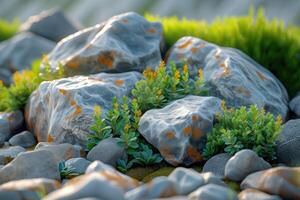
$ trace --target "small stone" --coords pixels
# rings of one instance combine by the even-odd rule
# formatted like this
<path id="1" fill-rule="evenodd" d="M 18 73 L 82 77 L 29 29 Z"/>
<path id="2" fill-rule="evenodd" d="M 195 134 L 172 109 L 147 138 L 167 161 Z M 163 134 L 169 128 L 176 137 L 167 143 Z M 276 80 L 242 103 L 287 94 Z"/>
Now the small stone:
<path id="1" fill-rule="evenodd" d="M 220 176 L 217 176 L 211 172 L 207 172 L 199 174 L 203 177 L 205 185 L 208 184 L 212 183 L 215 184 L 223 186 L 227 186 L 226 185 L 222 180 Z"/>
<path id="2" fill-rule="evenodd" d="M 159 177 L 155 178 L 150 182 L 140 186 L 130 191 L 125 194 L 125 198 L 128 200 L 152 199 L 157 198 L 162 198 L 176 196 L 178 195 L 178 185 L 174 182 L 166 177 Z"/>
<path id="3" fill-rule="evenodd" d="M 12 81 L 12 76 L 13 72 L 18 71 L 25 69 L 29 69 L 33 61 L 41 58 L 43 54 L 46 54 L 54 48 L 55 43 L 51 41 L 37 35 L 28 32 L 20 33 L 5 41 L 0 43 L 0 78 L 4 83 L 5 85 L 9 85 Z"/>
<path id="4" fill-rule="evenodd" d="M 24 127 L 24 120 L 23 113 L 20 111 L 15 111 L 11 112 L 0 112 L 0 128 L 1 126 L 0 135 L 1 141 L 5 141 L 9 139 L 15 134 L 20 132 Z M 1 76 L 0 78 L 1 80 Z"/>
<path id="5" fill-rule="evenodd" d="M 109 171 L 104 171 L 100 172 L 95 172 L 83 175 L 75 178 L 66 183 L 62 188 L 51 193 L 43 199 L 46 200 L 70 200 L 90 197 L 108 200 L 121 200 L 125 199 L 124 196 L 124 188 L 127 187 L 127 180 L 123 179 L 123 177 L 113 173 Z"/>
<path id="6" fill-rule="evenodd" d="M 116 166 L 116 162 L 120 159 L 125 157 L 126 155 L 126 153 L 125 148 L 119 145 L 116 138 L 108 138 L 99 142 L 87 155 L 87 159 L 90 161 L 100 160 L 101 161 L 106 164 L 113 165 L 111 166 Z M 109 152 L 108 150 L 109 148 Z"/>
<path id="7" fill-rule="evenodd" d="M 211 172 L 217 176 L 224 177 L 224 174 L 225 166 L 227 162 L 231 157 L 228 153 L 221 153 L 212 157 L 208 160 L 205 163 L 203 167 L 203 172 Z"/>
<path id="8" fill-rule="evenodd" d="M 254 151 L 247 149 L 245 149 L 238 152 L 231 158 L 230 158 L 226 164 L 225 169 L 225 177 L 231 180 L 236 181 L 242 181 L 245 177 L 254 172 L 264 170 L 272 167 L 271 165 L 262 158 L 257 155 Z"/>
<path id="9" fill-rule="evenodd" d="M 177 194 L 180 195 L 188 195 L 199 187 L 205 184 L 205 181 L 201 174 L 192 169 L 189 169 L 181 167 L 177 167 L 167 178 L 175 183 L 177 183 L 178 187 Z"/>
<path id="10" fill-rule="evenodd" d="M 53 41 L 57 42 L 63 38 L 77 31 L 81 28 L 78 24 L 73 23 L 61 10 L 57 9 L 50 9 L 52 10 L 47 10 L 40 13 L 38 15 L 32 16 L 25 21 L 21 26 L 20 30 L 25 32 L 25 31 L 34 33 L 38 35 Z"/>
<path id="11" fill-rule="evenodd" d="M 300 199 L 300 183 L 299 179 L 300 175 L 300 167 L 291 168 L 289 167 L 278 167 L 272 168 L 267 170 L 256 172 L 249 175 L 245 178 L 241 184 L 241 189 L 253 188 L 272 195 L 277 195 L 284 199 Z"/>
<path id="12" fill-rule="evenodd" d="M 163 108 L 149 110 L 145 113 L 142 116 L 139 123 L 139 131 L 147 141 L 157 148 L 165 160 L 169 163 L 175 166 L 182 164 L 183 165 L 188 166 L 194 163 L 202 161 L 202 154 L 206 141 L 206 135 L 212 130 L 214 118 L 216 113 L 221 112 L 221 99 L 214 97 L 203 97 L 190 95 L 172 102 Z"/>
<path id="13" fill-rule="evenodd" d="M 85 172 L 87 168 L 91 163 L 91 162 L 83 158 L 72 158 L 68 160 L 65 163 L 66 166 L 71 168 L 75 171 L 74 172 L 81 174 L 85 173 Z"/>
<path id="14" fill-rule="evenodd" d="M 7 200 L 40 200 L 40 195 L 38 193 L 31 191 L 1 191 L 0 189 L 0 199 Z"/>
<path id="15" fill-rule="evenodd" d="M 246 189 L 239 193 L 238 198 L 239 196 L 239 200 L 255 200 L 282 200 L 279 196 L 275 195 L 270 195 L 266 193 L 262 192 L 258 190 L 252 189 Z"/>
<path id="16" fill-rule="evenodd" d="M 277 158 L 278 162 L 285 164 L 285 165 L 293 167 L 300 166 L 300 144 L 299 146 L 300 140 L 300 119 L 296 119 L 294 120 L 290 120 L 283 125 L 283 129 L 279 135 L 279 136 L 276 142 L 276 148 Z"/>
<path id="17" fill-rule="evenodd" d="M 291 100 L 289 104 L 290 110 L 294 113 L 296 118 L 300 118 L 300 92 L 298 92 L 298 94 Z"/>
<path id="18" fill-rule="evenodd" d="M 60 174 L 58 168 L 58 163 L 55 158 L 54 154 L 48 151 L 44 150 L 40 150 L 36 151 L 25 152 L 21 153 L 7 165 L 0 169 L 0 184 L 3 183 L 14 180 L 26 179 L 39 178 L 47 178 L 51 179 L 60 180 Z"/>
<path id="19" fill-rule="evenodd" d="M 31 132 L 27 131 L 24 131 L 22 132 L 18 134 L 17 134 L 11 138 L 10 137 L 9 143 L 12 145 L 17 145 L 21 146 L 25 148 L 28 148 L 34 146 L 36 143 L 36 141 L 33 134 Z"/>
<path id="20" fill-rule="evenodd" d="M 0 151 L 0 163 L 1 165 L 5 165 L 15 158 L 16 157 L 22 152 L 24 152 L 27 150 L 20 146 L 7 146 L 9 147 L 1 148 Z"/>
<path id="21" fill-rule="evenodd" d="M 230 188 L 214 184 L 208 184 L 201 187 L 192 193 L 188 196 L 190 200 L 238 200 L 236 193 L 232 190 Z"/>

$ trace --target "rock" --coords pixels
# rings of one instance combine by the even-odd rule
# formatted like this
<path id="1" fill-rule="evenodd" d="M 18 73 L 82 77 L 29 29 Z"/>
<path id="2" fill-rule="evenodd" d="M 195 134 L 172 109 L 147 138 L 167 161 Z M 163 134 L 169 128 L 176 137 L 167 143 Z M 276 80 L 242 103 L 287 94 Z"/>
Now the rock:
<path id="1" fill-rule="evenodd" d="M 275 115 L 281 115 L 284 121 L 287 117 L 288 111 L 288 95 L 286 90 L 279 80 L 270 72 L 243 53 L 237 49 L 220 47 L 216 45 L 194 37 L 183 37 L 176 42 L 169 52 L 169 56 L 167 61 L 167 65 L 170 66 L 170 62 L 175 62 L 175 65 L 182 66 L 182 61 L 184 61 L 190 66 L 192 75 L 197 77 L 199 68 L 203 69 L 203 73 L 204 83 L 209 95 L 218 97 L 226 102 L 227 105 L 233 107 L 248 106 L 255 104 L 260 108 L 265 108 L 265 110 Z"/>
<path id="2" fill-rule="evenodd" d="M 142 71 L 147 67 L 154 67 L 158 66 L 161 59 L 160 45 L 162 44 L 162 25 L 159 23 L 152 23 L 147 21 L 141 16 L 132 12 L 130 12 L 115 16 L 103 23 L 83 30 L 67 37 L 57 44 L 57 45 L 49 55 L 48 60 L 53 70 L 55 70 L 60 63 L 64 66 L 65 72 L 68 76 L 87 74 L 91 74 L 101 72 L 115 72 L 138 71 Z"/>
<path id="3" fill-rule="evenodd" d="M 254 151 L 248 149 L 244 149 L 236 153 L 233 157 L 229 159 L 225 166 L 225 170 L 224 173 L 225 177 L 231 180 L 236 181 L 242 181 L 245 177 L 254 172 L 264 170 L 272 167 L 271 165 L 262 158 L 257 155 Z"/>
<path id="4" fill-rule="evenodd" d="M 295 114 L 296 118 L 300 118 L 300 92 L 290 101 L 289 106 L 291 111 Z"/>
<path id="5" fill-rule="evenodd" d="M 204 181 L 204 185 L 212 183 L 215 184 L 222 186 L 226 186 L 226 185 L 221 178 L 222 177 L 217 176 L 211 172 L 207 172 L 199 174 L 203 177 Z"/>
<path id="6" fill-rule="evenodd" d="M 0 199 L 11 200 L 40 200 L 40 195 L 38 193 L 31 191 L 0 191 Z"/>
<path id="7" fill-rule="evenodd" d="M 83 198 L 90 197 L 108 200 L 124 200 L 124 192 L 121 187 L 119 187 L 118 177 L 113 177 L 115 176 L 110 177 L 111 174 L 108 173 L 104 174 L 97 172 L 80 176 L 75 178 L 66 183 L 62 188 L 51 193 L 42 200 L 70 200 Z M 126 182 L 120 182 L 120 184 L 126 184 Z M 111 178 L 112 180 L 107 180 L 107 178 Z"/>
<path id="8" fill-rule="evenodd" d="M 124 191 L 128 191 L 133 189 L 140 185 L 140 183 L 136 180 L 126 175 L 119 172 L 111 166 L 104 163 L 100 161 L 93 161 L 88 167 L 86 171 L 86 174 L 90 174 L 96 172 L 102 174 L 107 181 L 116 181 L 120 188 L 121 187 Z"/>
<path id="9" fill-rule="evenodd" d="M 249 175 L 245 178 L 241 184 L 241 189 L 251 188 L 259 190 L 267 193 L 273 195 L 278 195 L 284 199 L 300 199 L 300 184 L 299 180 L 300 174 L 300 167 L 295 168 L 283 167 L 277 167 L 262 171 L 256 172 Z"/>
<path id="10" fill-rule="evenodd" d="M 212 157 L 208 160 L 205 163 L 203 167 L 203 172 L 211 172 L 217 176 L 222 177 L 224 177 L 224 174 L 225 166 L 227 162 L 231 157 L 228 153 L 221 153 Z"/>
<path id="11" fill-rule="evenodd" d="M 165 198 L 158 198 L 152 200 L 188 200 L 188 197 L 184 196 L 171 196 L 173 197 Z"/>
<path id="12" fill-rule="evenodd" d="M 252 199 L 259 200 L 281 200 L 281 198 L 279 196 L 275 195 L 270 195 L 266 193 L 262 192 L 258 190 L 252 189 L 246 189 L 239 193 L 238 198 L 239 196 L 239 200 L 254 200 Z"/>
<path id="13" fill-rule="evenodd" d="M 61 185 L 58 181 L 50 179 L 42 178 L 37 178 L 33 179 L 27 179 L 12 181 L 0 185 L 0 193 L 3 191 L 12 191 L 16 192 L 23 191 L 29 192 L 30 191 L 39 193 L 43 194 L 47 194 L 55 190 L 59 189 Z"/>
<path id="14" fill-rule="evenodd" d="M 168 179 L 178 184 L 178 188 L 177 193 L 179 195 L 188 195 L 199 187 L 205 184 L 204 178 L 199 173 L 192 169 L 182 168 L 184 167 L 177 167 L 168 177 Z"/>
<path id="15" fill-rule="evenodd" d="M 73 158 L 81 157 L 80 156 L 80 150 L 73 145 L 71 144 L 66 143 L 58 144 L 54 144 L 43 142 L 41 142 L 36 146 L 34 150 L 36 151 L 41 150 L 45 150 L 51 152 L 54 156 L 56 161 L 59 162 Z"/>
<path id="16" fill-rule="evenodd" d="M 126 157 L 126 152 L 125 148 L 119 145 L 116 138 L 108 138 L 99 142 L 87 155 L 87 159 L 91 161 L 99 160 L 106 164 L 113 165 L 111 166 L 116 166 L 116 162 L 120 159 Z M 108 150 L 109 148 L 109 152 Z"/>
<path id="17" fill-rule="evenodd" d="M 0 184 L 3 183 L 14 180 L 26 179 L 39 178 L 47 178 L 51 179 L 60 180 L 60 174 L 58 168 L 58 163 L 55 158 L 54 154 L 48 151 L 44 150 L 39 150 L 37 151 L 33 151 L 21 153 L 13 160 L 11 162 L 0 169 Z"/>
<path id="18" fill-rule="evenodd" d="M 94 120 L 94 108 L 96 104 L 102 107 L 103 117 L 111 106 L 112 99 L 115 95 L 119 100 L 124 95 L 129 96 L 136 82 L 142 78 L 141 74 L 137 72 L 127 72 L 125 73 L 112 74 L 102 73 L 86 77 L 84 76 L 79 76 L 47 82 L 43 82 L 36 91 L 32 93 L 26 107 L 25 117 L 28 127 L 35 135 L 38 141 L 47 141 L 49 142 L 79 144 L 85 147 L 86 141 L 86 135 L 92 133 L 90 130 L 90 126 Z"/>
<path id="19" fill-rule="evenodd" d="M 27 150 L 20 146 L 7 146 L 9 147 L 1 148 L 0 151 L 0 164 L 3 165 L 7 164 L 8 163 L 16 157 L 22 152 L 24 152 Z"/>
<path id="20" fill-rule="evenodd" d="M 0 74 L 0 78 L 4 83 L 4 84 L 8 85 L 12 82 L 11 78 L 12 74 L 16 71 L 22 70 L 31 67 L 31 63 L 35 60 L 41 58 L 42 55 L 47 53 L 55 47 L 55 43 L 39 36 L 35 35 L 31 33 L 27 33 L 23 32 L 25 33 L 20 33 L 10 39 L 0 43 L 0 66 L 1 70 Z"/>
<path id="21" fill-rule="evenodd" d="M 178 185 L 174 182 L 170 180 L 166 177 L 158 177 L 156 178 L 155 178 L 150 182 L 140 186 L 130 191 L 125 194 L 125 198 L 128 200 L 138 200 L 143 199 L 148 200 L 146 199 L 162 198 L 176 196 L 178 193 Z"/>
<path id="22" fill-rule="evenodd" d="M 87 168 L 91 163 L 91 162 L 83 158 L 72 158 L 68 160 L 65 163 L 66 166 L 71 168 L 75 170 L 73 171 L 80 174 L 86 173 L 85 172 Z"/>
<path id="23" fill-rule="evenodd" d="M 32 16 L 29 18 L 21 25 L 20 30 L 23 31 L 31 32 L 48 39 L 57 42 L 68 35 L 69 35 L 77 31 L 81 28 L 78 24 L 73 23 L 62 11 L 58 9 L 53 9 L 45 11 L 44 11 L 38 14 L 39 15 Z"/>
<path id="24" fill-rule="evenodd" d="M 280 134 L 276 142 L 276 150 L 278 162 L 290 166 L 300 166 L 300 144 L 299 146 L 300 140 L 300 119 L 296 119 L 294 120 L 290 120 L 286 123 L 283 125 L 283 129 Z"/>
<path id="25" fill-rule="evenodd" d="M 214 116 L 217 112 L 221 112 L 221 100 L 215 97 L 202 97 L 190 95 L 182 99 L 177 100 L 160 109 L 153 109 L 146 112 L 141 118 L 139 124 L 139 132 L 143 135 L 146 140 L 159 150 L 161 154 L 167 162 L 175 166 L 182 164 L 186 166 L 202 160 L 202 152 L 205 146 L 206 140 L 206 134 L 211 131 L 213 124 Z"/>
<path id="26" fill-rule="evenodd" d="M 189 199 L 194 200 L 238 200 L 236 193 L 232 190 L 230 188 L 214 184 L 208 184 L 206 185 L 201 187 L 189 195 Z"/>
<path id="27" fill-rule="evenodd" d="M 33 134 L 31 132 L 27 131 L 24 131 L 16 135 L 11 138 L 10 137 L 9 143 L 12 145 L 17 145 L 21 146 L 25 148 L 28 148 L 34 146 L 36 143 L 36 141 Z"/>
<path id="28" fill-rule="evenodd" d="M 24 122 L 23 113 L 20 111 L 16 111 L 12 112 L 0 112 L 0 132 L 1 136 L 0 137 L 2 142 L 3 140 L 5 141 L 10 138 L 15 134 L 22 130 L 24 126 Z"/>

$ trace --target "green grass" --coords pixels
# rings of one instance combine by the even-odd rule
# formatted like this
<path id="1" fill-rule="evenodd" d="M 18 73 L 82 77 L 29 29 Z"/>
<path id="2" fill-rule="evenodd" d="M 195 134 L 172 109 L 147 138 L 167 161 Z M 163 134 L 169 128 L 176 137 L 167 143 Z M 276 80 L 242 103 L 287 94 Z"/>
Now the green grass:
<path id="1" fill-rule="evenodd" d="M 15 35 L 19 28 L 20 24 L 19 20 L 16 19 L 10 22 L 6 21 L 2 19 L 0 19 L 0 42 L 4 40 L 8 39 L 14 35 Z"/>
<path id="2" fill-rule="evenodd" d="M 226 17 L 222 19 L 217 19 L 210 24 L 204 21 L 195 20 L 179 19 L 176 17 L 170 17 L 164 18 L 147 14 L 144 16 L 151 21 L 158 21 L 162 22 L 164 30 L 164 34 L 168 48 L 171 47 L 179 38 L 186 36 L 193 36 L 222 46 L 238 48 L 275 74 L 287 88 L 289 94 L 293 95 L 300 90 L 300 28 L 293 26 L 285 26 L 283 22 L 277 19 L 269 20 L 264 16 L 263 10 L 259 10 L 256 16 L 253 10 L 252 8 L 247 16 L 235 17 Z"/>

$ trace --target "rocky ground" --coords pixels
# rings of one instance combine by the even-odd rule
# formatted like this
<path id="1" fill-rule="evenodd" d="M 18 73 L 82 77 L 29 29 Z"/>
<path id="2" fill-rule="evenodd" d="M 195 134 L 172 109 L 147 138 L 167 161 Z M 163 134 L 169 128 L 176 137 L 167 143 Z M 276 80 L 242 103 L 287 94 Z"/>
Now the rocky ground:
<path id="1" fill-rule="evenodd" d="M 273 74 L 237 49 L 221 47 L 197 38 L 186 36 L 177 41 L 167 55 L 162 31 L 164 27 L 159 23 L 150 23 L 141 16 L 132 12 L 115 16 L 102 23 L 83 30 L 69 20 L 59 11 L 51 11 L 30 19 L 23 24 L 21 32 L 9 40 L 0 43 L 0 79 L 7 83 L 11 83 L 11 75 L 14 71 L 23 69 L 35 59 L 46 53 L 50 68 L 55 71 L 61 63 L 68 78 L 43 82 L 31 96 L 24 110 L 0 113 L 0 165 L 0 199 L 43 199 L 47 200 L 88 199 L 119 200 L 160 199 L 191 199 L 211 200 L 236 199 L 245 200 L 256 199 L 261 200 L 300 199 L 300 100 L 298 95 L 290 101 L 286 89 Z M 124 95 L 130 96 L 135 83 L 143 78 L 141 72 L 148 67 L 157 67 L 163 58 L 166 62 L 167 69 L 171 69 L 171 61 L 178 64 L 184 58 L 188 64 L 202 67 L 206 87 L 211 96 L 202 97 L 190 95 L 172 102 L 163 108 L 149 110 L 141 118 L 139 125 L 139 133 L 159 151 L 170 170 L 161 173 L 163 166 L 141 169 L 123 174 L 115 169 L 116 161 L 124 156 L 124 151 L 113 138 L 104 139 L 88 153 L 85 147 L 87 136 L 92 132 L 89 128 L 93 122 L 94 105 L 101 105 L 104 116 L 112 107 L 111 98 L 115 96 L 120 99 Z M 269 163 L 250 149 L 243 149 L 232 156 L 226 153 L 219 154 L 200 164 L 206 136 L 212 129 L 216 113 L 221 112 L 222 100 L 232 107 L 256 105 L 275 115 L 281 115 L 284 123 L 283 127 L 276 145 L 278 163 Z M 198 68 L 193 68 L 190 74 L 195 77 L 198 73 Z M 147 182 L 145 178 L 152 174 L 152 179 Z M 289 116 L 293 113 L 294 120 Z"/>

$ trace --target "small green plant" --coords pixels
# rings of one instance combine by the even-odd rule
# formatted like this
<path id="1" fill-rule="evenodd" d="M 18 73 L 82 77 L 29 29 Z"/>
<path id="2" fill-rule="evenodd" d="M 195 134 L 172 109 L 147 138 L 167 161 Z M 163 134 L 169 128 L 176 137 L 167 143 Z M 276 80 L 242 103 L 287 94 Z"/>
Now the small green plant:
<path id="1" fill-rule="evenodd" d="M 61 161 L 59 164 L 59 170 L 61 179 L 70 179 L 80 175 L 82 174 L 76 172 L 74 168 L 66 166 L 65 163 L 65 161 Z"/>
<path id="2" fill-rule="evenodd" d="M 20 21 L 16 19 L 10 22 L 6 21 L 2 19 L 0 19 L 0 41 L 2 41 L 8 39 L 14 35 L 15 35 L 18 30 L 20 25 Z"/>
<path id="3" fill-rule="evenodd" d="M 162 62 L 155 72 L 150 68 L 145 70 L 143 74 L 144 74 L 145 79 L 137 82 L 134 89 L 132 91 L 133 96 L 137 99 L 137 103 L 140 107 L 143 112 L 144 112 L 150 109 L 162 107 L 168 103 L 173 100 L 179 99 L 189 94 L 200 95 L 205 93 L 201 89 L 203 82 L 203 77 L 201 68 L 199 71 L 199 77 L 195 81 L 191 81 L 189 74 L 189 69 L 187 65 L 184 65 L 182 71 L 178 70 L 175 64 L 171 63 L 170 71 L 167 72 L 165 64 Z"/>
<path id="4" fill-rule="evenodd" d="M 138 125 L 141 115 L 142 114 L 136 99 L 131 100 L 131 102 L 129 105 L 129 100 L 125 95 L 122 99 L 121 105 L 115 96 L 112 100 L 112 109 L 108 111 L 107 118 L 101 119 L 100 107 L 96 106 L 95 112 L 94 123 L 91 127 L 93 134 L 88 136 L 87 148 L 90 150 L 102 140 L 109 137 L 113 137 L 117 139 L 118 144 L 126 149 L 127 155 L 127 159 L 123 160 L 118 160 L 117 167 L 120 171 L 125 172 L 134 165 L 142 165 L 149 164 L 149 165 L 161 162 L 162 160 L 161 156 L 157 153 L 152 150 L 150 145 L 145 142 L 143 138 L 138 131 Z"/>
<path id="5" fill-rule="evenodd" d="M 286 87 L 291 96 L 300 90 L 300 83 L 299 79 L 300 75 L 300 28 L 291 25 L 285 26 L 283 21 L 277 19 L 269 20 L 265 17 L 262 9 L 255 15 L 254 9 L 250 9 L 248 16 L 230 17 L 218 18 L 210 24 L 205 21 L 196 20 L 180 19 L 176 17 L 162 17 L 150 15 L 149 14 L 144 17 L 151 21 L 158 21 L 162 23 L 164 28 L 164 35 L 168 48 L 172 46 L 179 38 L 186 36 L 192 36 L 223 46 L 237 48 L 241 50 L 262 65 L 267 68 L 278 77 Z"/>
<path id="6" fill-rule="evenodd" d="M 64 75 L 63 69 L 61 66 L 56 72 L 52 72 L 49 65 L 46 65 L 42 73 L 40 69 L 40 60 L 38 60 L 33 62 L 32 69 L 25 70 L 18 72 L 13 73 L 13 83 L 7 88 L 0 80 L 0 111 L 12 111 L 22 109 L 26 104 L 29 97 L 34 90 L 39 86 L 41 82 L 51 80 L 62 78 Z"/>
<path id="7" fill-rule="evenodd" d="M 268 160 L 272 160 L 276 159 L 275 154 L 275 142 L 281 130 L 281 125 L 282 121 L 279 115 L 276 120 L 273 115 L 264 111 L 264 109 L 259 109 L 254 105 L 250 106 L 250 108 L 242 107 L 238 109 L 228 109 L 223 103 L 223 113 L 217 115 L 217 122 L 214 126 L 212 132 L 208 136 L 206 146 L 204 150 L 204 155 L 206 160 L 216 154 L 224 152 L 228 153 L 232 155 L 243 149 L 251 149 L 257 153 L 260 156 Z"/>

